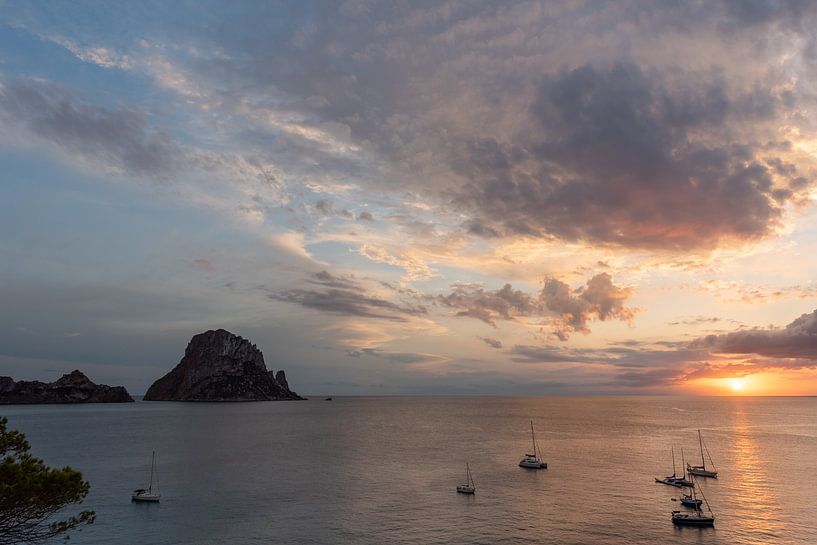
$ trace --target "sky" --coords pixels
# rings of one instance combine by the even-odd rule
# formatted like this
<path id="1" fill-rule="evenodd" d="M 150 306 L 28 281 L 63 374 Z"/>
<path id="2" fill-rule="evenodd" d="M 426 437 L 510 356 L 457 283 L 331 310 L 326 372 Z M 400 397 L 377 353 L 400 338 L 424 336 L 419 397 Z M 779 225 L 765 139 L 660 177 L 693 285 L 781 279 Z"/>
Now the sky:
<path id="1" fill-rule="evenodd" d="M 800 0 L 485 2 L 206 2 L 0 2 L 0 375 L 49 381 L 78 367 L 96 382 L 125 386 L 138 395 L 179 361 L 190 336 L 209 329 L 225 328 L 258 344 L 270 369 L 285 369 L 292 389 L 304 394 L 689 395 L 817 395 L 817 41 L 817 7 Z"/>

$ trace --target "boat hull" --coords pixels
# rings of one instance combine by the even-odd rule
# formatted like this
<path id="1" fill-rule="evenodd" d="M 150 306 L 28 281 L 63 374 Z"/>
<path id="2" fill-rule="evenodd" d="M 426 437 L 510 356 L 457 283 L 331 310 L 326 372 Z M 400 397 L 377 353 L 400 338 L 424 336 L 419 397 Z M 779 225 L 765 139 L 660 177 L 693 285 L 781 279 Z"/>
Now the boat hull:
<path id="1" fill-rule="evenodd" d="M 456 491 L 461 494 L 472 495 L 476 494 L 475 493 L 475 487 L 470 486 L 466 485 L 458 485 Z"/>
<path id="2" fill-rule="evenodd" d="M 521 460 L 518 465 L 523 468 L 530 469 L 547 469 L 547 463 L 539 461 L 535 461 Z"/>
<path id="3" fill-rule="evenodd" d="M 713 478 L 717 478 L 717 471 L 712 471 L 697 467 L 688 467 L 687 473 L 697 476 Z"/>
<path id="4" fill-rule="evenodd" d="M 712 527 L 714 526 L 714 517 L 708 517 L 688 514 L 677 512 L 673 512 L 672 519 L 673 524 L 680 526 Z"/>
<path id="5" fill-rule="evenodd" d="M 688 507 L 695 508 L 699 508 L 702 504 L 702 500 L 697 500 L 699 499 L 692 500 L 694 499 L 687 497 L 685 497 L 680 500 L 681 504 Z"/>
<path id="6" fill-rule="evenodd" d="M 156 495 L 146 494 L 138 495 L 134 494 L 132 497 L 132 502 L 156 503 L 160 501 L 161 495 Z"/>
<path id="7" fill-rule="evenodd" d="M 657 483 L 664 484 L 676 487 L 681 488 L 683 485 L 675 481 L 668 478 L 663 479 L 655 478 L 655 482 Z"/>

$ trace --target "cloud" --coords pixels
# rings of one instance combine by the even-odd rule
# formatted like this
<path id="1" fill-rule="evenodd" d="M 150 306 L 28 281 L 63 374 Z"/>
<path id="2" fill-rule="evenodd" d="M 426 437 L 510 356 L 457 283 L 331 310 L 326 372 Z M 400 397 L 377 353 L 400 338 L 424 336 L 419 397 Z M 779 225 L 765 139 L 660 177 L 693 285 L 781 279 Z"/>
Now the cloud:
<path id="1" fill-rule="evenodd" d="M 480 286 L 470 285 L 455 285 L 453 291 L 448 295 L 440 296 L 438 300 L 442 305 L 459 310 L 456 315 L 475 318 L 494 326 L 497 319 L 512 320 L 517 316 L 529 316 L 537 312 L 537 301 L 535 297 L 520 290 L 515 290 L 510 284 L 506 284 L 500 289 L 492 291 L 487 291 Z"/>
<path id="2" fill-rule="evenodd" d="M 633 348 L 623 347 L 597 348 L 570 348 L 548 345 L 539 346 L 517 345 L 510 350 L 514 362 L 529 364 L 544 364 L 555 367 L 566 365 L 579 366 L 604 376 L 607 387 L 641 390 L 677 386 L 684 381 L 689 369 L 693 369 L 707 354 L 705 350 L 688 348 L 658 349 L 646 347 Z"/>
<path id="3" fill-rule="evenodd" d="M 731 91 L 721 76 L 695 73 L 668 75 L 641 69 L 637 64 L 620 62 L 608 67 L 589 64 L 544 77 L 531 111 L 538 125 L 513 142 L 487 137 L 465 143 L 453 167 L 470 181 L 460 199 L 478 213 L 513 234 L 637 247 L 685 250 L 718 245 L 722 241 L 743 241 L 759 239 L 772 233 L 780 224 L 784 203 L 793 196 L 788 189 L 798 173 L 782 174 L 771 166 L 776 157 L 757 143 L 736 141 L 730 124 L 751 121 L 762 125 L 784 107 L 785 98 L 769 90 Z"/>
<path id="4" fill-rule="evenodd" d="M 814 81 L 801 65 L 808 52 L 801 42 L 814 20 L 814 6 L 792 1 L 715 2 L 671 7 L 633 0 L 602 8 L 592 1 L 544 8 L 525 2 L 512 2 L 499 12 L 490 4 L 377 5 L 364 9 L 344 3 L 290 14 L 292 24 L 272 37 L 265 22 L 281 16 L 273 6 L 251 6 L 229 15 L 216 9 L 190 18 L 176 48 L 140 38 L 136 43 L 87 47 L 48 31 L 38 34 L 63 46 L 83 61 L 107 68 L 143 73 L 164 89 L 169 89 L 227 129 L 228 141 L 252 148 L 280 169 L 280 177 L 313 187 L 354 186 L 400 199 L 406 194 L 423 195 L 418 206 L 444 214 L 455 228 L 488 240 L 519 236 L 654 250 L 702 250 L 758 240 L 780 230 L 788 205 L 802 203 L 813 182 L 813 160 L 798 152 L 794 136 L 812 137 L 813 123 L 800 101 L 807 100 Z M 323 215 L 351 216 L 324 198 L 315 205 Z M 241 33 L 200 29 L 223 29 L 225 19 Z M 325 70 L 341 62 L 344 70 Z"/>
<path id="5" fill-rule="evenodd" d="M 276 290 L 266 295 L 272 300 L 298 304 L 305 307 L 331 313 L 352 316 L 380 319 L 397 322 L 407 322 L 409 317 L 427 314 L 427 309 L 421 305 L 403 305 L 366 293 L 365 289 L 357 282 L 350 278 L 343 278 L 332 274 L 324 270 L 313 275 L 306 282 L 328 288 L 323 291 L 299 288 Z"/>
<path id="6" fill-rule="evenodd" d="M 426 280 L 438 276 L 438 273 L 423 260 L 417 257 L 410 252 L 406 252 L 396 255 L 381 247 L 370 244 L 362 244 L 359 249 L 358 252 L 372 261 L 383 263 L 404 269 L 405 273 L 402 279 L 408 282 Z"/>
<path id="7" fill-rule="evenodd" d="M 573 332 L 589 333 L 588 321 L 596 320 L 603 321 L 614 319 L 631 321 L 638 310 L 624 306 L 633 289 L 615 286 L 609 273 L 601 273 L 592 277 L 584 286 L 574 290 L 568 284 L 551 277 L 545 279 L 544 287 L 539 293 L 531 294 L 513 288 L 511 284 L 506 284 L 500 289 L 491 291 L 477 285 L 456 285 L 450 294 L 438 297 L 438 301 L 445 307 L 458 309 L 456 315 L 475 318 L 494 326 L 497 320 L 514 320 L 520 317 L 548 317 L 553 327 L 553 333 L 561 340 L 567 340 Z"/>
<path id="8" fill-rule="evenodd" d="M 334 204 L 331 200 L 325 199 L 320 199 L 315 203 L 315 208 L 325 216 L 339 216 L 348 219 L 353 219 L 354 215 L 350 211 L 343 209 L 338 210 L 334 208 Z"/>
<path id="9" fill-rule="evenodd" d="M 433 354 L 419 353 L 391 352 L 377 348 L 361 348 L 347 351 L 347 355 L 351 357 L 359 358 L 364 356 L 380 358 L 388 361 L 401 364 L 442 363 L 449 361 L 449 358 Z"/>
<path id="10" fill-rule="evenodd" d="M 568 285 L 556 278 L 547 278 L 541 296 L 543 302 L 546 308 L 558 315 L 562 319 L 556 325 L 554 332 L 561 340 L 566 340 L 572 332 L 578 331 L 585 333 L 590 332 L 586 324 L 592 319 L 604 321 L 614 318 L 629 322 L 633 319 L 637 310 L 623 306 L 632 293 L 632 289 L 617 287 L 612 282 L 612 277 L 607 273 L 600 273 L 589 279 L 586 286 L 572 291 Z"/>
<path id="11" fill-rule="evenodd" d="M 696 340 L 690 343 L 690 347 L 705 349 L 712 353 L 719 354 L 741 355 L 750 354 L 772 358 L 806 359 L 817 366 L 817 310 L 809 314 L 804 314 L 783 328 L 751 329 L 718 335 L 710 335 Z"/>
<path id="12" fill-rule="evenodd" d="M 41 139 L 54 143 L 70 153 L 77 153 L 90 161 L 139 176 L 165 176 L 178 167 L 180 151 L 167 135 L 148 127 L 143 116 L 133 111 L 122 109 L 113 110 L 85 104 L 64 88 L 42 80 L 6 78 L 0 81 L 0 117 L 7 123 L 21 126 Z"/>
<path id="13" fill-rule="evenodd" d="M 213 272 L 215 269 L 213 265 L 209 259 L 200 258 L 193 261 L 193 262 L 196 267 L 204 271 L 209 272 Z"/>
<path id="14" fill-rule="evenodd" d="M 324 270 L 314 274 L 312 278 L 308 280 L 308 282 L 326 287 L 357 291 L 364 291 L 360 284 L 351 278 L 344 278 L 333 275 L 327 271 Z"/>
<path id="15" fill-rule="evenodd" d="M 483 337 L 477 337 L 481 340 L 486 343 L 490 347 L 495 349 L 499 349 L 503 348 L 503 343 L 499 340 Z"/>

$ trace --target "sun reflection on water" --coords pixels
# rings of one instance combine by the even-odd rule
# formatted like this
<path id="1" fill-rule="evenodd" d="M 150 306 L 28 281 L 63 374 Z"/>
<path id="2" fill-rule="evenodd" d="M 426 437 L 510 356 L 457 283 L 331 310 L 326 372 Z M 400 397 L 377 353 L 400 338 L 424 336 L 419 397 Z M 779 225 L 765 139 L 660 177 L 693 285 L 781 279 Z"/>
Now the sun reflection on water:
<path id="1" fill-rule="evenodd" d="M 752 431 L 747 423 L 743 408 L 738 407 L 735 416 L 734 439 L 732 450 L 734 461 L 735 474 L 727 476 L 733 488 L 734 497 L 732 498 L 736 524 L 742 533 L 746 533 L 751 542 L 758 543 L 769 543 L 769 539 L 779 534 L 785 525 L 781 519 L 781 511 L 778 499 L 768 485 L 768 476 L 764 462 L 759 453 Z"/>

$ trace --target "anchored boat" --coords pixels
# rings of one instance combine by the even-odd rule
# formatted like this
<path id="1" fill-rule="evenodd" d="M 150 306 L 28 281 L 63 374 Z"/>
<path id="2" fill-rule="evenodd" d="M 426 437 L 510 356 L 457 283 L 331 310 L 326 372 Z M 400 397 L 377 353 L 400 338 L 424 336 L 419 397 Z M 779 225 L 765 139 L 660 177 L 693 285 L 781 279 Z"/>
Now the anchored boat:
<path id="1" fill-rule="evenodd" d="M 520 467 L 532 469 L 547 469 L 547 464 L 540 459 L 540 453 L 534 432 L 533 421 L 531 421 L 531 429 L 533 448 L 533 453 L 526 453 L 524 458 L 518 464 Z"/>
<path id="2" fill-rule="evenodd" d="M 672 461 L 673 467 L 673 474 L 660 479 L 656 477 L 655 482 L 668 485 L 677 487 L 679 488 L 687 485 L 681 483 L 688 482 L 684 479 L 679 479 L 676 474 L 676 468 L 674 454 L 674 448 L 671 448 Z"/>
<path id="3" fill-rule="evenodd" d="M 158 477 L 156 477 L 156 492 L 153 491 L 154 486 L 155 466 L 155 450 L 152 455 L 151 471 L 149 487 L 146 489 L 137 489 L 133 491 L 132 498 L 132 502 L 159 502 L 161 497 L 158 485 Z"/>
<path id="4" fill-rule="evenodd" d="M 699 491 L 702 497 L 708 513 L 707 515 L 702 511 L 700 501 L 696 496 L 696 490 L 693 486 L 690 502 L 694 510 L 693 512 L 672 511 L 672 523 L 676 525 L 683 526 L 714 527 L 715 518 L 702 490 Z"/>
<path id="5" fill-rule="evenodd" d="M 715 469 L 711 456 L 702 439 L 700 428 L 698 431 L 701 457 L 701 466 L 695 466 L 687 465 L 687 472 L 692 475 L 704 477 L 708 477 L 717 478 L 718 473 Z M 710 469 L 707 468 L 704 457 L 704 450 L 710 461 Z"/>
<path id="6" fill-rule="evenodd" d="M 465 484 L 458 485 L 456 489 L 458 493 L 466 494 L 471 495 L 475 494 L 475 486 L 470 470 L 468 463 L 466 461 L 466 475 L 467 479 Z"/>

